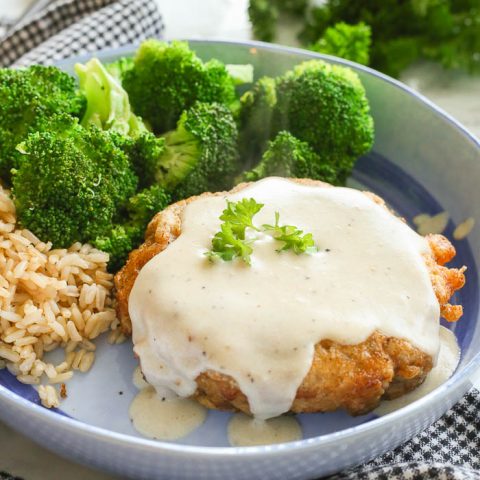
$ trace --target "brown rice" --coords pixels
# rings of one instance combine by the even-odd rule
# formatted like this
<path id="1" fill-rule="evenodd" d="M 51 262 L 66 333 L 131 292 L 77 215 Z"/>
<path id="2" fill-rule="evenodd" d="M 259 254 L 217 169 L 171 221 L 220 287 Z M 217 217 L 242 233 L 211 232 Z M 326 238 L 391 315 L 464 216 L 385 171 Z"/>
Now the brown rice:
<path id="1" fill-rule="evenodd" d="M 38 390 L 42 404 L 47 407 L 58 407 L 59 396 L 55 386 L 46 384 L 63 384 L 71 378 L 74 370 L 86 372 L 91 368 L 95 360 L 95 345 L 90 341 L 110 329 L 109 342 L 120 343 L 124 338 L 119 331 L 113 303 L 113 277 L 106 269 L 109 255 L 90 246 L 76 243 L 68 249 L 52 249 L 51 243 L 44 243 L 28 230 L 17 228 L 15 207 L 8 191 L 0 188 L 0 368 L 6 368 L 22 382 L 28 384 L 39 385 Z M 65 359 L 57 365 L 43 361 L 44 354 L 57 348 L 64 348 Z"/>

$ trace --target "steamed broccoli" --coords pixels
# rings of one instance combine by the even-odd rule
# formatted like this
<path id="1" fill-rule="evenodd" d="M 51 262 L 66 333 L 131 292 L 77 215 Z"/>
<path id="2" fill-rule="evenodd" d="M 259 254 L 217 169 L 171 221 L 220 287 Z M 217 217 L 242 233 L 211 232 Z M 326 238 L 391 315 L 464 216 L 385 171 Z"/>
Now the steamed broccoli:
<path id="1" fill-rule="evenodd" d="M 135 137 L 147 131 L 145 126 L 140 118 L 133 114 L 131 110 L 129 99 L 119 80 L 115 79 L 106 69 L 97 58 L 93 58 L 85 64 L 75 64 L 75 70 L 79 79 L 80 90 L 85 96 L 87 100 L 87 107 L 81 122 L 83 126 L 92 124 L 104 130 L 111 130 L 128 136 Z"/>
<path id="2" fill-rule="evenodd" d="M 338 56 L 361 64 L 369 65 L 369 52 L 371 41 L 371 27 L 362 22 L 356 25 L 351 25 L 341 22 L 326 29 L 322 37 L 309 48 L 320 53 Z"/>
<path id="3" fill-rule="evenodd" d="M 10 69 L 0 69 L 0 175 L 3 181 L 10 182 L 10 169 L 17 166 L 18 154 L 16 147 L 30 133 L 43 129 L 45 124 L 54 114 L 63 113 L 80 116 L 84 110 L 85 102 L 83 96 L 77 93 L 74 78 L 54 67 L 32 66 L 28 68 L 16 70 Z"/>
<path id="4" fill-rule="evenodd" d="M 186 42 L 175 41 L 170 44 L 151 39 L 142 43 L 135 56 L 133 68 L 124 72 L 123 85 L 128 93 L 134 111 L 151 124 L 153 130 L 157 133 L 163 133 L 173 128 L 183 111 L 191 107 L 197 100 L 205 102 L 217 102 L 227 105 L 232 104 L 236 99 L 235 94 L 234 81 L 222 63 L 217 60 L 213 60 L 203 63 L 188 46 Z"/>
<path id="5" fill-rule="evenodd" d="M 159 185 L 152 185 L 152 186 L 141 191 L 129 199 L 127 206 L 128 217 L 130 224 L 140 227 L 143 234 L 147 225 L 155 214 L 168 206 L 171 200 L 170 195 Z"/>
<path id="6" fill-rule="evenodd" d="M 237 138 L 237 127 L 231 111 L 221 104 L 196 102 L 189 110 L 182 113 L 176 129 L 159 137 L 147 132 L 134 140 L 115 134 L 114 142 L 127 153 L 140 179 L 140 186 L 145 188 L 155 183 L 170 192 L 175 200 L 208 191 L 220 190 L 230 186 L 234 175 L 238 169 Z"/>
<path id="7" fill-rule="evenodd" d="M 119 210 L 135 192 L 137 185 L 137 178 L 126 155 L 116 146 L 108 134 L 95 127 L 84 128 L 73 118 L 65 114 L 54 117 L 44 131 L 31 133 L 18 148 L 22 154 L 17 169 L 12 172 L 13 193 L 20 224 L 29 229 L 45 241 L 51 241 L 56 247 L 67 247 L 76 241 L 87 242 L 110 231 L 114 220 Z"/>
<path id="8" fill-rule="evenodd" d="M 250 90 L 244 93 L 240 100 L 241 107 L 239 116 L 240 130 L 240 141 L 239 143 L 242 156 L 248 167 L 252 160 L 261 155 L 271 135 L 273 111 L 277 101 L 276 87 L 275 80 L 269 77 L 261 77 L 253 86 Z"/>
<path id="9" fill-rule="evenodd" d="M 128 95 L 118 80 L 96 59 L 92 59 L 86 65 L 76 64 L 76 70 L 80 79 L 80 87 L 87 97 L 87 110 L 82 120 L 83 125 L 93 124 L 108 131 L 115 144 L 127 154 L 139 179 L 139 186 L 143 188 L 158 182 L 164 187 L 173 190 L 181 183 L 175 195 L 180 195 L 180 188 L 185 192 L 194 191 L 198 194 L 203 185 L 221 185 L 229 171 L 221 171 L 230 161 L 233 155 L 232 145 L 236 140 L 236 132 L 231 113 L 226 107 L 216 104 L 193 107 L 189 113 L 183 115 L 189 118 L 186 130 L 180 123 L 177 131 L 168 133 L 163 137 L 157 137 L 146 128 L 141 119 L 132 113 Z M 251 65 L 225 65 L 225 69 L 229 76 L 229 81 L 232 85 L 252 81 L 253 69 Z M 202 174 L 194 181 L 196 162 L 202 170 Z M 126 65 L 127 72 L 129 63 L 117 63 L 117 74 Z M 168 47 L 171 51 L 179 46 Z M 179 143 L 183 144 L 182 148 L 177 148 Z M 199 184 L 194 188 L 194 182 Z M 225 82 L 223 76 L 220 81 Z M 220 133 L 216 132 L 217 126 Z M 222 149 L 225 153 L 219 153 Z"/>
<path id="10" fill-rule="evenodd" d="M 277 102 L 274 113 L 274 131 L 287 130 L 299 139 L 308 143 L 313 149 L 318 154 L 337 171 L 336 183 L 343 183 L 350 172 L 357 158 L 371 149 L 373 142 L 373 120 L 370 114 L 369 105 L 364 88 L 357 74 L 348 68 L 328 64 L 317 59 L 300 64 L 277 80 Z"/>
<path id="11" fill-rule="evenodd" d="M 129 199 L 126 208 L 127 212 L 124 220 L 114 225 L 112 229 L 104 234 L 95 238 L 92 243 L 96 247 L 110 254 L 109 267 L 110 271 L 118 271 L 125 263 L 129 253 L 141 243 L 143 239 L 145 230 L 152 217 L 158 212 L 163 210 L 170 202 L 170 197 L 163 188 L 157 185 L 151 187 L 143 190 Z"/>
<path id="12" fill-rule="evenodd" d="M 325 181 L 331 183 L 337 183 L 336 171 L 327 161 L 323 161 L 320 156 L 316 154 L 308 144 L 299 140 L 288 132 L 282 131 L 269 144 L 267 149 L 264 153 L 260 162 L 255 168 L 242 174 L 237 180 L 240 181 L 256 181 L 269 176 L 274 176 L 304 178 L 310 178 Z"/>
<path id="13" fill-rule="evenodd" d="M 115 224 L 111 229 L 107 231 L 102 235 L 98 236 L 92 241 L 92 245 L 98 249 L 103 251 L 109 254 L 108 270 L 113 273 L 121 269 L 128 257 L 128 254 L 141 243 L 142 232 L 135 226 L 124 225 L 120 224 Z"/>
<path id="14" fill-rule="evenodd" d="M 183 113 L 175 130 L 165 134 L 165 151 L 159 159 L 155 180 L 162 186 L 172 192 L 173 199 L 179 199 L 204 192 L 221 190 L 229 187 L 233 180 L 233 175 L 238 170 L 237 137 L 237 127 L 231 112 L 227 107 L 217 103 L 206 104 L 198 101 L 188 110 Z"/>
<path id="15" fill-rule="evenodd" d="M 139 187 L 143 188 L 154 182 L 159 159 L 165 149 L 165 140 L 161 137 L 157 137 L 148 130 L 142 119 L 134 114 L 131 109 L 128 95 L 117 78 L 111 75 L 98 59 L 94 58 L 84 65 L 76 63 L 75 68 L 79 78 L 80 88 L 87 98 L 87 108 L 81 122 L 85 126 L 93 124 L 109 133 L 114 143 L 127 154 L 139 179 Z M 118 68 L 125 63 L 118 60 Z"/>
<path id="16" fill-rule="evenodd" d="M 127 154 L 140 179 L 140 187 L 146 187 L 157 184 L 172 194 L 173 199 L 180 199 L 207 191 L 214 191 L 228 188 L 233 180 L 233 176 L 238 170 L 237 138 L 238 139 L 237 127 L 231 111 L 221 104 L 196 102 L 189 110 L 183 112 L 176 129 L 159 138 L 148 132 L 134 139 L 114 133 L 111 135 L 115 143 Z"/>
<path id="17" fill-rule="evenodd" d="M 132 69 L 134 65 L 134 61 L 133 57 L 121 57 L 115 61 L 105 65 L 105 67 L 108 73 L 119 82 L 122 83 L 126 72 Z"/>
<path id="18" fill-rule="evenodd" d="M 342 184 L 353 167 L 355 160 L 371 148 L 373 141 L 373 123 L 364 89 L 356 73 L 347 68 L 330 65 L 322 61 L 314 60 L 299 65 L 282 76 L 275 79 L 264 77 L 257 81 L 251 89 L 242 96 L 239 119 L 240 127 L 240 149 L 248 169 L 252 162 L 258 161 L 268 142 L 280 131 L 287 131 L 300 140 L 309 144 L 321 161 L 322 171 L 312 172 L 309 176 L 326 180 L 336 184 Z"/>
<path id="19" fill-rule="evenodd" d="M 149 186 L 156 182 L 157 177 L 159 174 L 161 158 L 166 149 L 164 137 L 157 137 L 150 132 L 145 132 L 134 139 L 113 133 L 111 135 L 116 145 L 126 153 L 139 179 L 139 187 L 144 188 Z"/>

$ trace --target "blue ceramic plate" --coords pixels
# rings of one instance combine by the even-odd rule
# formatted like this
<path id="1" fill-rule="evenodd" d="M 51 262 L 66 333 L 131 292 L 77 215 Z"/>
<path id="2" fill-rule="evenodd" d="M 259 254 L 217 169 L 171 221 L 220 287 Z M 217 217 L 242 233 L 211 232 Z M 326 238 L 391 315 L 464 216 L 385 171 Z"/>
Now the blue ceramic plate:
<path id="1" fill-rule="evenodd" d="M 462 356 L 458 370 L 449 381 L 422 399 L 394 413 L 378 418 L 374 414 L 353 418 L 343 413 L 298 415 L 303 431 L 303 440 L 272 446 L 232 448 L 228 445 L 226 431 L 229 414 L 212 411 L 200 428 L 179 442 L 169 443 L 147 440 L 138 436 L 131 426 L 128 416 L 128 407 L 136 391 L 131 380 L 136 364 L 130 342 L 113 347 L 100 340 L 95 368 L 86 375 L 77 374 L 69 384 L 69 395 L 58 410 L 49 411 L 41 407 L 35 390 L 18 382 L 6 371 L 0 371 L 0 417 L 13 427 L 60 454 L 91 465 L 134 478 L 193 478 L 197 479 L 308 478 L 319 477 L 365 461 L 400 444 L 433 422 L 460 398 L 471 386 L 470 379 L 480 366 L 479 296 L 477 270 L 480 241 L 480 229 L 476 228 L 466 239 L 454 243 L 458 253 L 454 264 L 468 266 L 467 285 L 455 298 L 465 309 L 464 317 L 453 328 L 461 346 Z M 349 182 L 351 186 L 370 190 L 380 195 L 398 212 L 409 221 L 419 213 L 433 214 L 446 210 L 452 217 L 445 233 L 451 239 L 455 225 L 470 217 L 480 220 L 480 143 L 454 120 L 428 101 L 397 81 L 359 65 L 306 51 L 258 43 L 192 41 L 191 45 L 202 59 L 217 58 L 227 63 L 250 63 L 254 65 L 256 77 L 280 74 L 304 60 L 316 58 L 350 66 L 358 72 L 366 88 L 376 125 L 376 142 L 372 153 L 360 159 Z M 97 56 L 105 62 L 134 52 L 135 48 L 129 47 L 121 50 L 98 52 Z M 63 61 L 60 66 L 70 72 L 77 61 L 86 61 L 90 56 Z"/>

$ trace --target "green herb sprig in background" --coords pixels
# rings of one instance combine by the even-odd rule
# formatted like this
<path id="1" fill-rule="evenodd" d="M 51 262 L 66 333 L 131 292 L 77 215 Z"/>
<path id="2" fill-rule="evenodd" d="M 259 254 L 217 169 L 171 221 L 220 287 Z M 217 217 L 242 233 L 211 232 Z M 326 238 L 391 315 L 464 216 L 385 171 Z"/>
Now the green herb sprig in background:
<path id="1" fill-rule="evenodd" d="M 301 30 L 298 37 L 301 44 L 316 51 L 333 55 L 369 65 L 376 69 L 393 76 L 399 76 L 403 70 L 417 60 L 426 59 L 440 63 L 444 68 L 464 70 L 473 73 L 480 73 L 480 4 L 478 0 L 373 0 L 363 1 L 341 0 L 326 0 L 320 5 L 303 1 L 295 13 L 301 25 Z M 293 14 L 286 0 L 250 0 L 249 14 L 255 38 L 266 41 L 275 41 L 278 20 L 281 16 Z M 371 30 L 371 46 L 368 39 Z"/>

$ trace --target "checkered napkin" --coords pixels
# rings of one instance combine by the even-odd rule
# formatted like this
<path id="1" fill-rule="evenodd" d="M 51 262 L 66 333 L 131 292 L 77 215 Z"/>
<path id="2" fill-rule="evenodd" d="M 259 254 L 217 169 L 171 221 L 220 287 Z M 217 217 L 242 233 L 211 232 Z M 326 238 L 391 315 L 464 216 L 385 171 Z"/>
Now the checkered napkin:
<path id="1" fill-rule="evenodd" d="M 0 41 L 0 66 L 27 65 L 34 63 L 50 64 L 60 59 L 109 47 L 116 47 L 130 43 L 137 43 L 145 38 L 161 36 L 164 27 L 155 0 L 44 0 L 44 8 L 26 17 L 14 26 L 6 25 L 7 32 Z M 474 389 L 453 408 L 427 430 L 398 448 L 362 466 L 335 475 L 332 480 L 442 479 L 451 480 L 480 479 L 480 392 Z M 5 472 L 0 472 L 0 480 L 14 479 Z"/>
<path id="2" fill-rule="evenodd" d="M 45 8 L 22 20 L 7 32 L 0 42 L 0 67 L 12 65 L 19 66 L 35 63 L 50 64 L 60 59 L 110 47 L 117 47 L 131 43 L 136 43 L 147 38 L 161 36 L 164 26 L 155 0 L 54 0 L 46 2 Z"/>
<path id="3" fill-rule="evenodd" d="M 480 391 L 473 389 L 440 419 L 426 430 L 396 449 L 383 455 L 364 465 L 333 476 L 330 480 L 432 480 L 436 479 L 449 480 L 480 480 Z"/>

